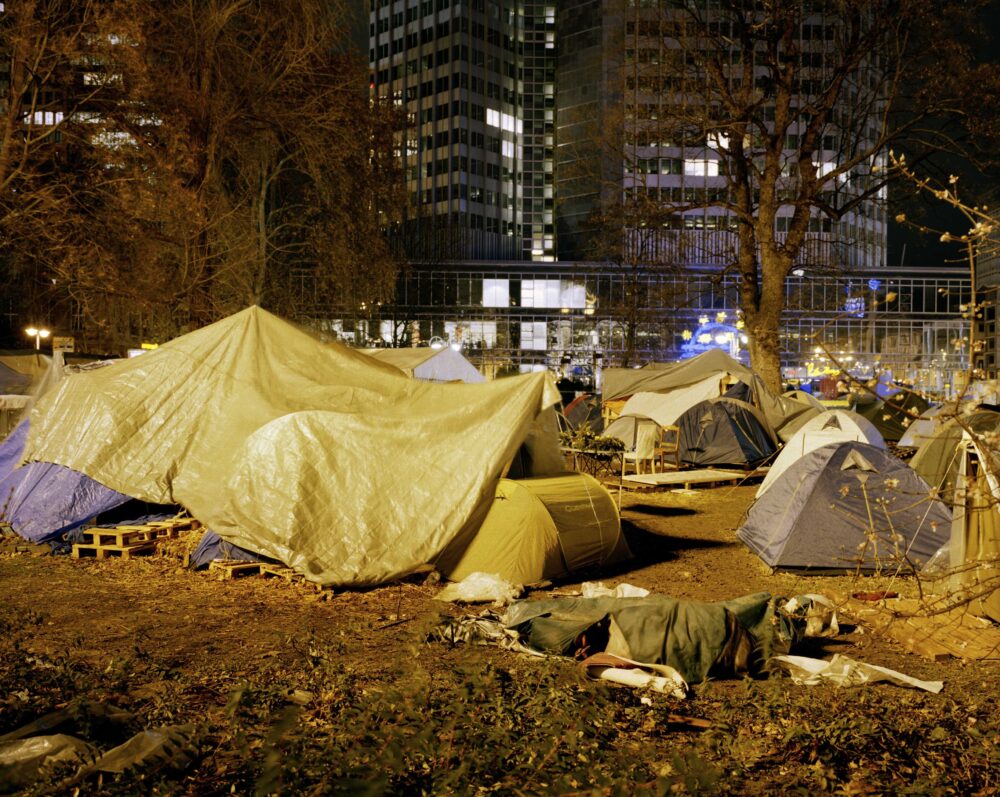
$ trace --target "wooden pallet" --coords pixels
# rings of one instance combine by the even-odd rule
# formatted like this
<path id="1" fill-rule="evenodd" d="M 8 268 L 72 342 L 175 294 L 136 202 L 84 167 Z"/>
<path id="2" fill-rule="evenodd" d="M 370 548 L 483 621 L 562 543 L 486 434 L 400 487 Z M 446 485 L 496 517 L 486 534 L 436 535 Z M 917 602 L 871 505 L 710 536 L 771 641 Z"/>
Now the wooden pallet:
<path id="1" fill-rule="evenodd" d="M 282 578 L 290 583 L 298 583 L 304 581 L 304 576 L 293 569 L 282 564 L 274 563 L 260 563 L 260 575 Z"/>
<path id="2" fill-rule="evenodd" d="M 260 575 L 262 564 L 259 562 L 248 562 L 240 560 L 215 560 L 209 563 L 209 572 L 216 572 L 220 580 L 228 580 L 245 576 L 256 575 Z"/>
<path id="3" fill-rule="evenodd" d="M 113 544 L 109 545 L 105 544 L 79 543 L 74 544 L 72 550 L 72 558 L 77 559 L 92 557 L 101 560 L 113 557 L 117 557 L 128 560 L 135 556 L 143 556 L 155 553 L 156 547 L 155 541 L 147 541 L 131 544 L 121 545 Z"/>
<path id="4" fill-rule="evenodd" d="M 183 531 L 196 530 L 201 527 L 200 522 L 192 518 L 186 517 L 176 517 L 165 520 L 151 521 L 144 525 L 146 525 L 155 529 L 160 529 L 176 534 Z"/>
<path id="5" fill-rule="evenodd" d="M 934 661 L 952 657 L 975 660 L 1000 659 L 1000 628 L 986 620 L 973 616 L 967 607 L 928 616 L 920 616 L 921 608 L 917 600 L 891 600 L 873 603 L 847 598 L 840 603 L 843 613 L 876 629 L 881 630 L 912 652 Z"/>
<path id="6" fill-rule="evenodd" d="M 141 526 L 121 526 L 113 528 L 103 528 L 95 527 L 81 532 L 81 542 L 88 545 L 124 547 L 133 544 L 153 541 L 158 538 L 154 530 Z"/>

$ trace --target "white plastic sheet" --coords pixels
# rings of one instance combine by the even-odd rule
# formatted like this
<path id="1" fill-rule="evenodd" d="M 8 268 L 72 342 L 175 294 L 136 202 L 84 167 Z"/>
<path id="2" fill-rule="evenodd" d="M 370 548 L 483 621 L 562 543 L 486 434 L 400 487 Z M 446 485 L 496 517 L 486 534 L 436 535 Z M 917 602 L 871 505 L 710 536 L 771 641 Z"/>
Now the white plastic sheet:
<path id="1" fill-rule="evenodd" d="M 886 681 L 900 686 L 916 688 L 935 693 L 941 692 L 944 682 L 920 680 L 891 669 L 856 661 L 842 654 L 835 654 L 830 661 L 801 656 L 785 655 L 771 657 L 769 661 L 776 663 L 788 671 L 795 684 L 811 686 L 822 684 L 831 684 L 842 687 L 862 686 L 871 683 Z"/>
<path id="2" fill-rule="evenodd" d="M 586 659 L 580 664 L 589 677 L 616 683 L 634 688 L 645 689 L 667 694 L 678 699 L 683 699 L 687 696 L 688 684 L 676 669 L 668 665 L 643 663 L 601 652 Z"/>
<path id="3" fill-rule="evenodd" d="M 499 574 L 493 573 L 474 572 L 459 582 L 450 584 L 445 587 L 435 596 L 436 600 L 448 602 L 478 603 L 491 602 L 495 605 L 504 605 L 518 598 L 524 589 L 521 585 L 515 585 L 501 578 Z"/>
<path id="4" fill-rule="evenodd" d="M 608 597 L 622 598 L 641 597 L 645 597 L 649 595 L 649 590 L 626 583 L 619 584 L 614 588 L 609 588 L 602 582 L 584 582 L 581 586 L 581 596 L 585 598 Z"/>

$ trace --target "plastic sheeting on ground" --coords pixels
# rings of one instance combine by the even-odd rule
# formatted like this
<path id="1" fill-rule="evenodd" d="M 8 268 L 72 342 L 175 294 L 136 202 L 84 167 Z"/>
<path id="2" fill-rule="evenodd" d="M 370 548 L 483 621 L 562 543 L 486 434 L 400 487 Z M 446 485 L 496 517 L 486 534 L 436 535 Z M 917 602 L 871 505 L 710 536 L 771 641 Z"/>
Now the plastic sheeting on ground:
<path id="1" fill-rule="evenodd" d="M 830 661 L 793 655 L 783 655 L 773 656 L 770 660 L 788 671 L 795 684 L 812 686 L 823 684 L 830 684 L 842 687 L 854 687 L 882 681 L 889 682 L 897 685 L 916 688 L 935 693 L 941 692 L 944 682 L 920 680 L 888 668 L 856 661 L 841 654 L 835 654 Z"/>
<path id="2" fill-rule="evenodd" d="M 189 564 L 190 568 L 195 569 L 208 566 L 211 562 L 218 559 L 225 560 L 256 562 L 261 561 L 261 557 L 255 553 L 239 547 L 224 539 L 210 530 L 206 529 L 196 547 L 190 555 Z"/>
<path id="3" fill-rule="evenodd" d="M 155 503 L 181 505 L 228 542 L 287 563 L 316 583 L 344 585 L 377 584 L 412 571 L 452 546 L 466 546 L 485 516 L 502 470 L 523 444 L 531 443 L 536 476 L 563 470 L 554 424 L 549 436 L 537 419 L 560 399 L 549 375 L 538 373 L 478 385 L 421 383 L 346 347 L 324 345 L 306 332 L 258 308 L 252 308 L 182 337 L 139 357 L 69 378 L 35 405 L 24 459 L 52 463 L 73 469 L 124 495 Z"/>

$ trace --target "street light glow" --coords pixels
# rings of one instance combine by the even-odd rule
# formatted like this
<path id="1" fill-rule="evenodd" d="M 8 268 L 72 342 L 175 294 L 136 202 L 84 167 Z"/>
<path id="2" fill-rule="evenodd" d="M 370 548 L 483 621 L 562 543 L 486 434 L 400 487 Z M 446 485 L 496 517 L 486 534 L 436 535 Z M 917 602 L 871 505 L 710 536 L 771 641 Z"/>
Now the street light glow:
<path id="1" fill-rule="evenodd" d="M 36 350 L 40 350 L 40 344 L 42 339 L 48 338 L 51 333 L 49 329 L 31 326 L 24 329 L 25 334 L 35 339 L 35 346 Z"/>

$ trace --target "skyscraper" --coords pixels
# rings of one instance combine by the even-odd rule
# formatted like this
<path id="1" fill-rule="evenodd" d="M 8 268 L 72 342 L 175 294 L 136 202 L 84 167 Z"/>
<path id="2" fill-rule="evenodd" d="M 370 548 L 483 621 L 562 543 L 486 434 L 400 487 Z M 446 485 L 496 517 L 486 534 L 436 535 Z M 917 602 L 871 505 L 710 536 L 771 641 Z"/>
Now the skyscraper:
<path id="1" fill-rule="evenodd" d="M 707 63 L 718 64 L 730 91 L 748 76 L 761 91 L 755 110 L 773 132 L 777 99 L 768 94 L 769 67 L 757 41 L 748 50 L 732 15 L 715 0 L 691 2 L 636 0 L 371 0 L 369 26 L 373 90 L 405 106 L 408 122 L 400 152 L 406 160 L 410 201 L 407 224 L 411 249 L 420 259 L 600 260 L 608 257 L 593 241 L 595 219 L 623 201 L 642 199 L 654 211 L 656 233 L 642 232 L 642 257 L 674 264 L 724 265 L 733 258 L 732 212 L 720 208 L 727 200 L 726 118 L 718 114 L 719 129 L 711 130 L 712 108 L 723 98 L 706 80 Z M 801 111 L 824 89 L 837 62 L 837 18 L 821 0 L 800 0 L 795 30 L 782 57 L 796 59 L 793 111 L 802 117 L 791 125 L 778 124 L 788 148 L 781 167 L 788 187 L 797 180 L 796 161 L 809 116 Z M 877 196 L 858 204 L 836 220 L 814 209 L 806 257 L 827 267 L 884 267 L 886 218 Z M 821 175 L 875 140 L 879 108 L 872 98 L 879 80 L 877 55 L 859 65 L 835 113 L 816 142 L 815 164 Z M 831 182 L 825 196 L 832 206 L 866 187 L 870 173 L 860 168 Z M 778 211 L 775 234 L 785 235 L 791 209 Z"/>
<path id="2" fill-rule="evenodd" d="M 372 90 L 406 108 L 406 127 L 399 149 L 405 161 L 409 201 L 404 228 L 409 250 L 415 259 L 427 261 L 477 259 L 554 260 L 553 177 L 555 53 L 555 5 L 523 0 L 396 0 L 371 0 L 369 22 Z"/>

